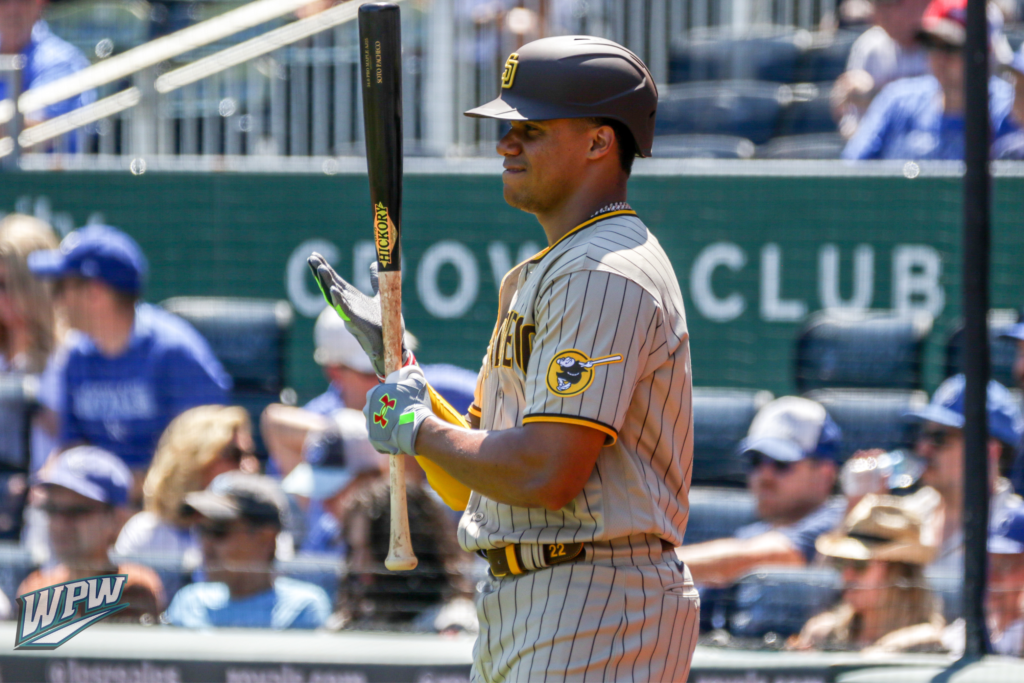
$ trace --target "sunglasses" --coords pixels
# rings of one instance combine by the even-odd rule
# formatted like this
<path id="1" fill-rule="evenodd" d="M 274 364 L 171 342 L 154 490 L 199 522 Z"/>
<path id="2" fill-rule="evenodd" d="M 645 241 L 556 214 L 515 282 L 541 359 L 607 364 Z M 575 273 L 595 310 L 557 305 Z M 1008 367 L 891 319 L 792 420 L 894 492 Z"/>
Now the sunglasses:
<path id="1" fill-rule="evenodd" d="M 922 429 L 918 435 L 918 441 L 925 444 L 933 446 L 936 448 L 941 448 L 954 441 L 954 435 L 951 431 L 942 429 Z"/>
<path id="2" fill-rule="evenodd" d="M 760 454 L 755 453 L 750 458 L 750 465 L 752 470 L 756 470 L 763 465 L 767 465 L 773 469 L 777 474 L 786 474 L 791 471 L 794 463 L 790 462 L 781 462 Z"/>
<path id="3" fill-rule="evenodd" d="M 838 571 L 843 572 L 850 569 L 859 574 L 867 570 L 869 564 L 869 560 L 859 560 L 844 558 L 833 558 L 833 563 Z"/>
<path id="4" fill-rule="evenodd" d="M 108 511 L 109 507 L 79 506 L 59 506 L 50 504 L 46 504 L 41 506 L 42 511 L 51 517 L 58 516 L 72 518 L 77 518 L 100 513 Z"/>

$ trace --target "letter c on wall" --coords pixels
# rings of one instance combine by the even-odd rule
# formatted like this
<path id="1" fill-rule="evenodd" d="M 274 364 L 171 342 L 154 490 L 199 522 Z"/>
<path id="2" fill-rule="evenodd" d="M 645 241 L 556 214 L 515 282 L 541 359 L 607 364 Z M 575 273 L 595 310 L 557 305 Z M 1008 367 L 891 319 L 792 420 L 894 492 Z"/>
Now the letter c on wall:
<path id="1" fill-rule="evenodd" d="M 741 294 L 734 292 L 723 298 L 717 296 L 712 287 L 712 278 L 715 270 L 719 267 L 725 267 L 737 273 L 746 265 L 747 257 L 739 246 L 730 242 L 716 242 L 705 247 L 697 257 L 691 270 L 690 293 L 699 312 L 708 319 L 717 322 L 729 322 L 739 317 L 746 309 L 746 301 Z"/>

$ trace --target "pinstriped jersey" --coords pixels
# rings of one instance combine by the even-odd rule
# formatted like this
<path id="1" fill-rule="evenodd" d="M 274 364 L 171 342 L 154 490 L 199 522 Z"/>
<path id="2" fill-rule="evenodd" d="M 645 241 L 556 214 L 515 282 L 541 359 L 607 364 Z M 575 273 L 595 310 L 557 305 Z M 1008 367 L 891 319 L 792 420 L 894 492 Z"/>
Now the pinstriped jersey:
<path id="1" fill-rule="evenodd" d="M 594 469 L 579 496 L 558 512 L 502 504 L 473 491 L 460 523 L 459 540 L 470 551 L 523 543 L 599 542 L 656 536 L 680 546 L 688 517 L 688 493 L 692 461 L 691 367 L 683 301 L 674 271 L 662 247 L 632 210 L 605 213 L 578 226 L 549 248 L 510 271 L 502 281 L 499 316 L 480 375 L 474 412 L 479 412 L 481 429 L 502 430 L 542 421 L 585 425 L 604 432 L 606 439 Z M 653 551 L 663 552 L 655 537 Z"/>

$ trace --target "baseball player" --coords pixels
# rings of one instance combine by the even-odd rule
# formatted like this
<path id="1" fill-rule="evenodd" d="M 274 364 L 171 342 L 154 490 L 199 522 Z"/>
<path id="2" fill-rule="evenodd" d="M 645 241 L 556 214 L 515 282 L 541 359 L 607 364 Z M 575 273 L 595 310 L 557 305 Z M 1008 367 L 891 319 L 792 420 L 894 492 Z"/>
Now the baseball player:
<path id="1" fill-rule="evenodd" d="M 686 681 L 697 635 L 699 600 L 688 571 L 671 550 L 682 542 L 687 518 L 692 449 L 691 376 L 687 329 L 678 282 L 665 252 L 626 201 L 626 186 L 634 156 L 650 156 L 658 91 L 643 61 L 615 42 L 584 35 L 542 39 L 525 45 L 507 59 L 498 98 L 466 115 L 503 119 L 512 126 L 497 145 L 504 159 L 503 194 L 509 204 L 537 216 L 550 246 L 506 274 L 500 288 L 500 312 L 479 377 L 469 430 L 438 408 L 439 402 L 416 365 L 409 363 L 368 394 L 366 413 L 372 442 L 382 452 L 416 454 L 432 481 L 439 471 L 470 493 L 448 492 L 445 499 L 466 503 L 458 534 L 462 547 L 488 558 L 492 579 L 477 600 L 481 631 L 474 650 L 473 681 L 547 680 Z M 315 255 L 310 262 L 327 297 L 352 328 L 361 330 L 365 349 L 380 357 L 373 307 Z"/>

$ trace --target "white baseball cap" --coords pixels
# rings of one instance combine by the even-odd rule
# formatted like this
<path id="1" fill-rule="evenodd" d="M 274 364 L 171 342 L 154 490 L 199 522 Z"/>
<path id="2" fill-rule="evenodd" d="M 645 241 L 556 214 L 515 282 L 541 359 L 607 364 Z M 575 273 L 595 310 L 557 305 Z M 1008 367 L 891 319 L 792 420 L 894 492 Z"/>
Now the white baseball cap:
<path id="1" fill-rule="evenodd" d="M 787 396 L 775 400 L 761 408 L 750 426 L 748 436 L 740 443 L 739 452 L 744 455 L 759 453 L 780 462 L 795 462 L 809 457 L 837 461 L 841 432 L 821 404 L 809 399 L 793 396 Z"/>
<path id="2" fill-rule="evenodd" d="M 375 372 L 369 358 L 356 339 L 346 328 L 342 319 L 332 307 L 326 307 L 319 316 L 314 327 L 314 340 L 315 344 L 314 361 L 320 365 L 341 365 L 362 373 L 371 374 Z"/>

